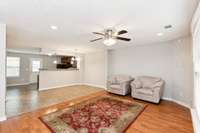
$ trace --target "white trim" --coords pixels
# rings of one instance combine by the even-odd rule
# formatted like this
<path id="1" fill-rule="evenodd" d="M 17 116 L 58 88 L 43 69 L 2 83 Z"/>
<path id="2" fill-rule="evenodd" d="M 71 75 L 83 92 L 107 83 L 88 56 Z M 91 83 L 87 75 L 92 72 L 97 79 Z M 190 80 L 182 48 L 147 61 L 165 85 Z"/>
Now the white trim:
<path id="1" fill-rule="evenodd" d="M 93 84 L 87 83 L 83 83 L 83 85 L 91 86 L 104 89 L 107 90 L 107 88 L 105 86 L 101 85 Z"/>
<path id="2" fill-rule="evenodd" d="M 8 118 L 6 116 L 2 116 L 1 118 L 0 116 L 0 121 L 4 121 Z"/>
<path id="3" fill-rule="evenodd" d="M 105 87 L 101 85 L 92 84 L 88 83 L 72 83 L 74 84 L 69 84 L 58 86 L 49 87 L 45 88 L 39 88 L 39 91 L 47 90 L 51 89 L 55 89 L 65 87 L 77 85 L 84 85 L 96 87 L 101 88 L 106 90 L 106 87 Z"/>
<path id="4" fill-rule="evenodd" d="M 75 56 L 75 55 L 74 51 L 64 50 L 59 50 L 45 49 L 41 48 L 43 49 L 35 49 L 35 52 L 34 49 L 25 50 L 21 49 L 22 50 L 18 49 L 8 49 L 10 48 L 6 49 L 6 52 L 14 53 L 27 54 L 42 55 L 48 55 L 50 53 L 56 53 L 56 55 L 65 56 Z M 85 53 L 80 53 L 80 52 L 77 54 L 83 54 Z"/>
<path id="5" fill-rule="evenodd" d="M 197 112 L 193 107 L 191 110 L 192 121 L 194 130 L 194 133 L 200 133 L 200 122 L 199 118 L 197 114 Z"/>
<path id="6" fill-rule="evenodd" d="M 29 84 L 37 84 L 37 82 L 29 82 Z"/>
<path id="7" fill-rule="evenodd" d="M 6 52 L 16 53 L 25 54 L 31 54 L 42 55 L 44 55 L 40 53 L 42 52 L 37 51 L 39 52 L 27 51 L 29 50 L 26 51 L 13 49 L 7 49 Z"/>
<path id="8" fill-rule="evenodd" d="M 191 31 L 193 35 L 196 31 L 194 30 L 196 30 L 198 25 L 196 24 L 199 22 L 200 18 L 200 4 L 198 4 L 198 5 L 193 16 L 191 24 Z"/>
<path id="9" fill-rule="evenodd" d="M 171 98 L 163 97 L 160 99 L 171 101 L 183 106 L 189 108 L 190 110 L 191 106 L 185 103 Z"/>
<path id="10" fill-rule="evenodd" d="M 36 82 L 26 82 L 28 83 L 24 83 L 12 84 L 8 84 L 5 86 L 10 87 L 15 86 L 28 85 L 38 83 Z"/>
<path id="11" fill-rule="evenodd" d="M 69 84 L 57 86 L 55 86 L 44 88 L 39 88 L 39 91 L 42 91 L 47 90 L 60 88 L 65 87 L 79 85 L 83 85 L 83 83 L 72 83 L 74 84 Z"/>

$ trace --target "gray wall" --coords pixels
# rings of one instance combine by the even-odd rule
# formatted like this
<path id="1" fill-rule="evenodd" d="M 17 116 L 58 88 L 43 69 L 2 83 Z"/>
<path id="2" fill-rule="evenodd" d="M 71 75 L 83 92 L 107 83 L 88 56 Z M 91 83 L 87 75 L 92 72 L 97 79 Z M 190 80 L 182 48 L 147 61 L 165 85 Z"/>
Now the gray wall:
<path id="1" fill-rule="evenodd" d="M 7 80 L 7 85 L 24 84 L 26 84 L 30 82 L 30 76 L 31 72 L 30 68 L 31 58 L 38 58 L 42 59 L 42 64 L 43 68 L 54 69 L 56 68 L 56 66 L 53 62 L 54 60 L 58 58 L 58 57 L 53 56 L 41 55 L 29 54 L 15 53 L 7 52 L 7 56 L 20 57 L 20 76 L 18 77 L 8 77 Z"/>
<path id="2" fill-rule="evenodd" d="M 108 56 L 108 75 L 121 74 L 129 74 L 133 76 L 143 75 L 147 75 L 161 77 L 166 81 L 166 85 L 164 93 L 164 97 L 173 99 L 181 102 L 188 105 L 192 105 L 193 82 L 193 76 L 192 72 L 193 68 L 192 63 L 192 47 L 191 38 L 187 37 L 189 38 L 184 38 L 180 40 L 165 42 L 167 43 L 153 44 L 149 45 L 135 46 L 119 49 L 109 51 Z"/>
<path id="3" fill-rule="evenodd" d="M 99 87 L 106 88 L 107 72 L 107 51 L 102 51 L 104 52 L 98 52 L 85 54 L 84 59 L 84 83 L 87 84 L 97 86 Z"/>

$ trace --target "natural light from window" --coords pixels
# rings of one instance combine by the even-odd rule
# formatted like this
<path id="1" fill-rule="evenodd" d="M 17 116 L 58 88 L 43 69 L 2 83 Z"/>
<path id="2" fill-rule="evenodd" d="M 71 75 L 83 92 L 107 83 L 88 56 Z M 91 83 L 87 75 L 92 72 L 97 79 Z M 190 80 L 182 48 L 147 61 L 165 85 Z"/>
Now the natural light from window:
<path id="1" fill-rule="evenodd" d="M 20 58 L 18 57 L 7 57 L 7 77 L 19 77 L 20 75 Z"/>
<path id="2" fill-rule="evenodd" d="M 39 72 L 39 70 L 41 65 L 41 61 L 39 60 L 32 60 L 32 72 Z"/>

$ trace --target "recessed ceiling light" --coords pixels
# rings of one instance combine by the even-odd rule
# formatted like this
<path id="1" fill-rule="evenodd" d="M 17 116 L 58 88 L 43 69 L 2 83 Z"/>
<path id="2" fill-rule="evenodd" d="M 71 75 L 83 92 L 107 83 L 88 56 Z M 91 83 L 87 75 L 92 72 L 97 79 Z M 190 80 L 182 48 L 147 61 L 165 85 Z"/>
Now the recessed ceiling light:
<path id="1" fill-rule="evenodd" d="M 57 30 L 58 29 L 57 26 L 53 25 L 51 26 L 50 26 L 52 30 Z"/>
<path id="2" fill-rule="evenodd" d="M 157 33 L 157 36 L 163 36 L 163 33 Z"/>

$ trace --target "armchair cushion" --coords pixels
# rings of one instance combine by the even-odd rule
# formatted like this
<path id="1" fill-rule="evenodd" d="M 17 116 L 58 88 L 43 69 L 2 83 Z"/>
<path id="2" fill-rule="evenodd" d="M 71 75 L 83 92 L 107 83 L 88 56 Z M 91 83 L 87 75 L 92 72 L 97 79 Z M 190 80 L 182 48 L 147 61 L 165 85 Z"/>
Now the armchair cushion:
<path id="1" fill-rule="evenodd" d="M 142 89 L 137 89 L 136 92 L 142 94 L 149 95 L 153 95 L 153 90 L 148 88 L 140 88 Z"/>
<path id="2" fill-rule="evenodd" d="M 152 88 L 155 84 L 161 80 L 161 78 L 152 77 L 148 76 L 143 76 L 139 77 L 139 79 L 142 83 L 142 87 L 145 88 Z"/>
<path id="3" fill-rule="evenodd" d="M 133 79 L 131 76 L 123 75 L 117 75 L 115 78 L 115 79 L 117 83 L 121 83 L 129 81 Z"/>
<path id="4" fill-rule="evenodd" d="M 120 88 L 120 84 L 113 84 L 109 86 L 112 87 L 114 89 L 119 89 Z"/>

